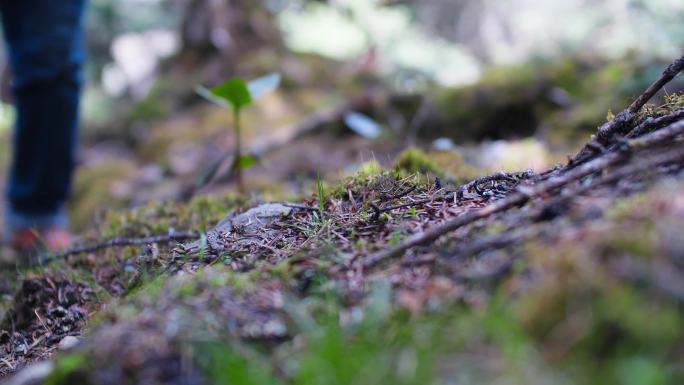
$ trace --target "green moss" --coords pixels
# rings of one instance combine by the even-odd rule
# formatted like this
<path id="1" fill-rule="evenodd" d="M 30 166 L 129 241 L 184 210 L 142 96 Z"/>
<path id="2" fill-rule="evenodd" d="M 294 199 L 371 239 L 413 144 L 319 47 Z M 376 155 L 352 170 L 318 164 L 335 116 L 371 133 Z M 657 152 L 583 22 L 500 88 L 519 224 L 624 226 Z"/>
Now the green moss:
<path id="1" fill-rule="evenodd" d="M 626 339 L 620 342 L 624 344 L 635 344 L 629 348 L 639 349 L 643 352 L 651 350 L 658 352 L 665 353 L 669 347 L 674 346 L 682 334 L 681 326 L 684 322 L 681 314 L 675 305 L 650 296 L 646 296 L 635 288 L 624 286 L 616 286 L 599 298 L 595 304 L 594 309 L 595 316 L 603 322 L 613 324 L 619 324 L 631 341 Z"/>
<path id="2" fill-rule="evenodd" d="M 684 108 L 684 93 L 674 93 L 663 96 L 663 104 L 659 105 L 649 103 L 643 106 L 639 112 L 636 119 L 637 123 L 641 122 L 648 118 L 657 118 Z"/>
<path id="3" fill-rule="evenodd" d="M 217 287 L 223 287 L 227 286 L 234 289 L 239 293 L 253 290 L 256 286 L 256 281 L 258 280 L 260 272 L 256 271 L 249 273 L 242 273 L 236 272 L 229 268 L 224 266 L 218 266 L 205 269 L 203 273 L 206 281 L 211 283 L 212 286 Z"/>
<path id="4" fill-rule="evenodd" d="M 333 198 L 342 199 L 346 198 L 349 190 L 356 191 L 370 185 L 380 178 L 389 174 L 376 160 L 371 160 L 360 165 L 355 174 L 347 178 L 336 186 L 331 188 L 328 195 Z"/>
<path id="5" fill-rule="evenodd" d="M 246 202 L 243 196 L 232 193 L 220 196 L 197 196 L 187 203 L 153 202 L 135 209 L 123 211 L 111 210 L 106 213 L 103 227 L 101 231 L 105 237 L 134 236 L 138 237 L 163 234 L 167 233 L 169 229 L 192 231 L 203 231 L 209 229 L 221 220 L 225 218 L 228 213 L 238 208 Z"/>
<path id="6" fill-rule="evenodd" d="M 659 361 L 646 357 L 637 354 L 633 356 L 622 359 L 614 366 L 615 376 L 619 384 L 630 385 L 664 385 L 678 383 L 675 379 L 670 368 Z"/>
<path id="7" fill-rule="evenodd" d="M 625 253 L 637 257 L 641 257 L 649 259 L 657 254 L 657 245 L 653 244 L 653 240 L 655 236 L 653 227 L 647 222 L 642 224 L 636 224 L 630 229 L 620 229 L 623 231 L 617 231 L 612 234 L 606 236 L 606 245 L 615 253 Z M 639 237 L 634 235 L 639 233 Z"/>
<path id="8" fill-rule="evenodd" d="M 285 260 L 273 265 L 266 268 L 266 275 L 269 277 L 280 279 L 284 281 L 288 281 L 291 276 L 292 269 L 290 260 Z"/>
<path id="9" fill-rule="evenodd" d="M 420 150 L 415 148 L 410 148 L 403 151 L 397 158 L 395 165 L 395 170 L 400 176 L 404 176 L 419 173 L 423 174 L 430 173 L 442 177 L 445 175 L 444 171 L 437 166 L 428 156 L 427 154 Z"/>
<path id="10" fill-rule="evenodd" d="M 645 193 L 637 194 L 631 197 L 618 200 L 613 206 L 606 210 L 605 217 L 611 224 L 614 230 L 603 234 L 603 242 L 608 253 L 623 254 L 642 258 L 647 261 L 660 259 L 679 247 L 675 239 L 679 239 L 678 226 L 683 208 L 682 201 L 676 198 L 681 195 L 682 183 L 661 183 Z"/>
<path id="11" fill-rule="evenodd" d="M 684 93 L 675 93 L 667 95 L 663 96 L 664 103 L 664 107 L 670 111 L 675 111 L 679 109 L 684 108 Z"/>
<path id="12" fill-rule="evenodd" d="M 195 363 L 202 371 L 211 384 L 222 385 L 276 385 L 283 384 L 273 374 L 269 368 L 267 359 L 256 351 L 248 350 L 243 347 L 236 349 L 230 342 L 214 341 L 206 342 L 194 343 L 195 350 L 203 353 L 195 355 Z M 244 354 L 247 350 L 250 354 Z"/>
<path id="13" fill-rule="evenodd" d="M 375 159 L 364 163 L 359 167 L 354 179 L 366 181 L 372 180 L 383 173 L 383 169 L 379 163 Z"/>
<path id="14" fill-rule="evenodd" d="M 127 294 L 127 298 L 134 298 L 137 296 L 145 296 L 152 299 L 154 301 L 158 300 L 161 297 L 163 289 L 167 280 L 167 277 L 163 275 L 159 275 L 153 278 L 148 277 L 148 279 L 137 287 L 132 289 Z"/>
<path id="15" fill-rule="evenodd" d="M 660 226 L 659 222 L 670 223 L 671 216 L 677 216 L 679 202 L 668 197 L 680 189 L 679 185 L 667 185 L 633 197 L 621 200 L 608 210 L 603 220 L 583 229 L 581 240 L 570 238 L 554 244 L 553 252 L 549 252 L 549 246 L 538 240 L 530 241 L 526 250 L 528 256 L 526 269 L 536 278 L 526 284 L 530 289 L 513 302 L 517 318 L 554 365 L 577 368 L 574 372 L 578 383 L 596 384 L 611 383 L 624 383 L 628 363 L 639 362 L 640 368 L 634 376 L 658 383 L 676 383 L 672 374 L 666 370 L 655 376 L 656 368 L 665 369 L 672 363 L 672 354 L 680 349 L 683 333 L 680 326 L 684 321 L 684 316 L 677 304 L 654 283 L 644 284 L 656 278 L 648 275 L 661 263 L 669 249 L 663 247 L 673 235 L 669 226 Z M 643 277 L 627 279 L 615 273 L 616 266 L 631 265 L 625 258 L 636 264 Z M 653 222 L 654 215 L 658 215 L 658 222 Z"/>

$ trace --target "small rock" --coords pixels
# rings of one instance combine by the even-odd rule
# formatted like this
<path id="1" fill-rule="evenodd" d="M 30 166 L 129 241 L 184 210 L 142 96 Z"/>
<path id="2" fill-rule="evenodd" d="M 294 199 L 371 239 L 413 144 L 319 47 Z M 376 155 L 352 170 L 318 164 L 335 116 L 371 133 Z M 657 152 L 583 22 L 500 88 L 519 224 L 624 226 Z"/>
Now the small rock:
<path id="1" fill-rule="evenodd" d="M 266 227 L 281 218 L 290 215 L 293 210 L 293 208 L 284 204 L 276 203 L 266 203 L 250 209 L 243 213 L 233 216 L 229 216 L 221 221 L 211 230 L 206 233 L 206 245 L 211 251 L 218 252 L 225 248 L 221 240 L 222 237 L 233 232 L 237 227 L 243 232 L 254 232 Z M 194 242 L 182 245 L 184 250 L 198 250 L 202 247 L 199 240 Z"/>
<path id="2" fill-rule="evenodd" d="M 245 231 L 255 231 L 265 227 L 276 221 L 279 218 L 287 216 L 292 212 L 292 208 L 278 203 L 266 203 L 250 209 L 244 213 L 240 214 L 235 217 L 230 219 L 231 225 L 231 231 L 233 227 L 240 227 Z M 218 223 L 217 228 L 220 228 L 222 223 Z"/>
<path id="3" fill-rule="evenodd" d="M 73 348 L 77 345 L 78 345 L 80 341 L 78 337 L 72 336 L 65 336 L 58 344 L 58 349 L 63 351 L 72 349 Z"/>

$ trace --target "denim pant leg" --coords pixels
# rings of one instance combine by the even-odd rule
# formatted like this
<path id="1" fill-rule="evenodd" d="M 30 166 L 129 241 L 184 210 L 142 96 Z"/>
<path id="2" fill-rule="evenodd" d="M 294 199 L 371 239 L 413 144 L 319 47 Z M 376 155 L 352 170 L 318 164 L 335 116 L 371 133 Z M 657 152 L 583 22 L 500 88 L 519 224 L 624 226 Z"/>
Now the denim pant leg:
<path id="1" fill-rule="evenodd" d="M 0 9 L 13 77 L 12 87 L 17 114 L 13 143 L 13 154 L 7 193 L 9 203 L 7 220 L 10 230 L 29 227 L 65 226 L 64 205 L 69 194 L 76 152 L 80 92 L 82 80 L 82 67 L 85 56 L 82 44 L 83 18 L 86 0 L 0 0 Z"/>

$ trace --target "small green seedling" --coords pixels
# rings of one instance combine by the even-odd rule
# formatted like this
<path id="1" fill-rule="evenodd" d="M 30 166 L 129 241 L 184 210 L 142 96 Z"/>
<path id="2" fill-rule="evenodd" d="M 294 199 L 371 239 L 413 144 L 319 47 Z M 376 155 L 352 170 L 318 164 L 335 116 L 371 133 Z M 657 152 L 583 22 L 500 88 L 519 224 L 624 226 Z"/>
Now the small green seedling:
<path id="1" fill-rule="evenodd" d="M 281 81 L 281 74 L 274 73 L 248 82 L 238 78 L 234 78 L 209 89 L 202 86 L 196 87 L 196 92 L 201 96 L 215 104 L 232 110 L 235 130 L 235 142 L 233 162 L 231 168 L 231 172 L 235 172 L 236 179 L 240 190 L 244 190 L 242 175 L 242 171 L 251 167 L 257 163 L 256 157 L 252 155 L 243 154 L 241 135 L 241 111 L 265 94 L 274 90 L 278 87 Z M 210 170 L 204 178 L 207 181 L 212 178 L 225 158 L 221 158 L 217 165 L 210 168 Z"/>
<path id="2" fill-rule="evenodd" d="M 324 187 L 323 182 L 320 175 L 320 170 L 317 171 L 316 186 L 316 191 L 318 200 L 319 208 L 319 212 L 321 223 L 325 220 L 324 214 L 325 208 L 325 191 Z"/>

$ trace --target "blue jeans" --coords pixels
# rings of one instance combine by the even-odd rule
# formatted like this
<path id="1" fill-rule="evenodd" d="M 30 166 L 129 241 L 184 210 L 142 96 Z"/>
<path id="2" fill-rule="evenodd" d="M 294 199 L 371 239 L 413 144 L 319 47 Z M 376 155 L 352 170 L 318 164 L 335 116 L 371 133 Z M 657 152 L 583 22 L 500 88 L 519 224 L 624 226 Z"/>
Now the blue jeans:
<path id="1" fill-rule="evenodd" d="M 11 230 L 32 227 L 66 226 L 64 205 L 70 192 L 77 143 L 80 93 L 82 82 L 82 69 L 85 57 L 83 46 L 83 22 L 86 0 L 0 0 L 0 10 L 13 78 L 12 88 L 17 115 L 13 140 L 13 154 L 7 191 L 8 207 L 7 222 Z"/>

